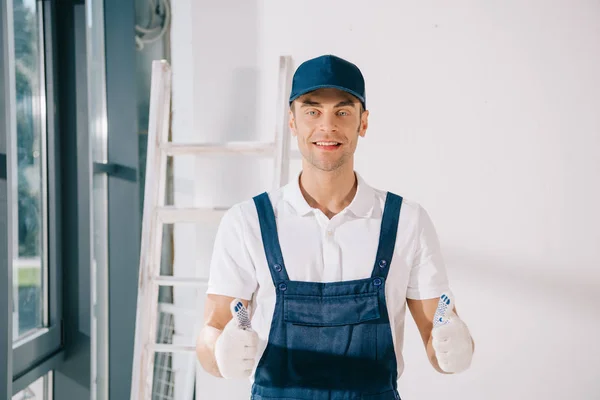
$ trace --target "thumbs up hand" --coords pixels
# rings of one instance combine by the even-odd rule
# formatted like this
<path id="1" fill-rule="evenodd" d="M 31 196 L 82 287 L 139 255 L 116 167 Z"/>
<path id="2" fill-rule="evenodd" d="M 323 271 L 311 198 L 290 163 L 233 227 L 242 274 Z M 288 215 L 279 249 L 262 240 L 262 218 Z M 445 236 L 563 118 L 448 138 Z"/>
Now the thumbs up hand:
<path id="1" fill-rule="evenodd" d="M 246 378 L 250 375 L 254 366 L 257 350 L 258 335 L 252 330 L 250 320 L 247 309 L 239 299 L 235 299 L 230 306 L 233 318 L 225 327 L 216 342 L 215 347 L 215 357 L 220 373 L 223 377 L 228 379 L 235 378 Z"/>
<path id="2" fill-rule="evenodd" d="M 432 335 L 432 345 L 434 349 L 439 366 L 444 372 L 453 373 L 459 373 L 469 368 L 473 354 L 473 344 L 471 336 L 466 325 L 453 311 L 454 306 L 452 298 L 444 293 L 441 297 L 434 317 Z"/>

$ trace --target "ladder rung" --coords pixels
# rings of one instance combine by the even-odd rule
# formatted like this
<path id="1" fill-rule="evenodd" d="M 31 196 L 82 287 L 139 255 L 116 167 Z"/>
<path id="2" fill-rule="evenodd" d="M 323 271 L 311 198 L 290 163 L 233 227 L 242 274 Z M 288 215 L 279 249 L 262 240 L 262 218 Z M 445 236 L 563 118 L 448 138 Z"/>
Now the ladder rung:
<path id="1" fill-rule="evenodd" d="M 175 315 L 197 317 L 198 315 L 198 311 L 194 309 L 184 308 L 180 306 L 176 306 L 176 305 L 172 303 L 158 302 L 158 311 L 163 313 Z"/>
<path id="2" fill-rule="evenodd" d="M 165 151 L 166 154 L 171 156 L 178 155 L 211 154 L 247 154 L 249 155 L 274 154 L 276 147 L 274 142 L 263 142 L 249 141 L 247 142 L 210 143 L 168 143 L 162 144 L 161 148 Z"/>
<path id="3" fill-rule="evenodd" d="M 154 278 L 153 281 L 160 286 L 186 286 L 199 287 L 204 286 L 208 284 L 208 278 L 181 277 L 166 276 L 162 275 Z"/>
<path id="4" fill-rule="evenodd" d="M 228 208 L 227 207 L 207 208 L 178 208 L 174 206 L 157 207 L 157 216 L 159 221 L 166 224 L 192 222 L 199 222 L 208 220 L 215 217 L 221 217 Z"/>
<path id="5" fill-rule="evenodd" d="M 153 352 L 170 353 L 188 353 L 193 352 L 197 351 L 195 347 L 190 345 L 185 345 L 163 344 L 152 344 L 147 347 Z"/>

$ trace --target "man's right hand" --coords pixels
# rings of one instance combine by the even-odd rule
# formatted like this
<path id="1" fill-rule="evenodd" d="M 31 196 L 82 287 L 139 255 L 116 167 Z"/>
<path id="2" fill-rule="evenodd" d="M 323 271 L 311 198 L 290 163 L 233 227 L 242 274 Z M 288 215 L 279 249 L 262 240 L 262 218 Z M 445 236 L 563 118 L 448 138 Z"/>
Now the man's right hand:
<path id="1" fill-rule="evenodd" d="M 215 344 L 215 357 L 221 376 L 228 379 L 235 378 L 245 378 L 250 376 L 255 362 L 257 351 L 258 336 L 256 332 L 252 330 L 248 313 L 245 307 L 239 299 L 235 299 L 230 306 L 233 319 L 227 323 Z"/>

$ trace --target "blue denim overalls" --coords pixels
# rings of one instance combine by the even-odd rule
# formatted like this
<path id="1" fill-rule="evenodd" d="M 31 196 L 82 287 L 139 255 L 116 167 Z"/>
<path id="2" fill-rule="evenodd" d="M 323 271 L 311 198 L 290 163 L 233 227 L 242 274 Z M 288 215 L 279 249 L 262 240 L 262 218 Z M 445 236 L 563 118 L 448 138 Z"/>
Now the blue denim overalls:
<path id="1" fill-rule="evenodd" d="M 361 399 L 380 400 L 400 400 L 397 390 L 397 365 L 385 297 L 386 279 L 394 250 L 402 197 L 388 192 L 382 219 L 378 249 L 371 277 L 357 280 L 327 283 L 296 281 L 289 280 L 278 239 L 276 222 L 272 206 L 266 193 L 254 197 L 259 219 L 265 254 L 276 290 L 276 302 L 267 346 L 257 366 L 252 392 L 252 400 L 278 399 L 283 400 L 357 400 Z"/>

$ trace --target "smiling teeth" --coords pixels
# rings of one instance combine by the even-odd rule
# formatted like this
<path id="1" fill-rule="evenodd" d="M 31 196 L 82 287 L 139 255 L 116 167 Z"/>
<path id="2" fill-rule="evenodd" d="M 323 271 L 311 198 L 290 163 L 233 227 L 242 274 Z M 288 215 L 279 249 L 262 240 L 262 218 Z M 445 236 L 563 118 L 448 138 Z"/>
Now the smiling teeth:
<path id="1" fill-rule="evenodd" d="M 335 142 L 316 142 L 316 144 L 322 146 L 336 145 L 339 143 Z"/>

